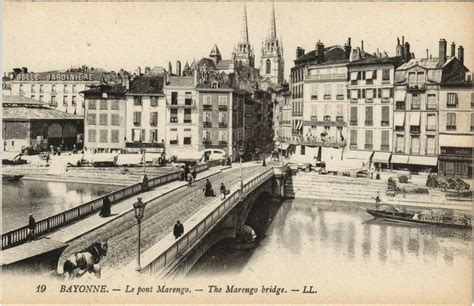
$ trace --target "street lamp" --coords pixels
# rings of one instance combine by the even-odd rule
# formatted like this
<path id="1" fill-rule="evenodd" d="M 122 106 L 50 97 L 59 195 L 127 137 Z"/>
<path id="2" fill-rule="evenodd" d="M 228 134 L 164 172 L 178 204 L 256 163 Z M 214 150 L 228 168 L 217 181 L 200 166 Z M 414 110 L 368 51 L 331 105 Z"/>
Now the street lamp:
<path id="1" fill-rule="evenodd" d="M 242 198 L 243 188 L 243 184 L 242 167 L 242 161 L 244 153 L 244 151 L 241 147 L 239 150 L 240 166 L 240 185 L 241 195 L 241 200 Z"/>
<path id="2" fill-rule="evenodd" d="M 142 201 L 142 198 L 137 198 L 137 202 L 133 204 L 136 220 L 137 218 L 138 228 L 138 249 L 137 262 L 137 266 L 136 271 L 140 271 L 141 269 L 140 261 L 141 237 L 141 220 L 143 219 L 144 213 L 145 205 Z"/>

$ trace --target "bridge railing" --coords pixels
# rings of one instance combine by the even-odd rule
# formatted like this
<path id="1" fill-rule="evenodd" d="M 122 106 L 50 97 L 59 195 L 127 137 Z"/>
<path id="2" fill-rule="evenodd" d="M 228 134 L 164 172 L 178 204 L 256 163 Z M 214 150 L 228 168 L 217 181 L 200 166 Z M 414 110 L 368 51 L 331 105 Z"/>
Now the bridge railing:
<path id="1" fill-rule="evenodd" d="M 151 275 L 161 270 L 167 266 L 167 264 L 175 260 L 184 252 L 206 234 L 233 208 L 243 198 L 274 175 L 274 170 L 271 168 L 266 171 L 252 178 L 244 184 L 242 195 L 240 189 L 238 189 L 232 193 L 213 210 L 201 221 L 189 231 L 182 236 L 155 259 L 150 262 L 145 264 L 140 271 L 141 273 Z"/>
<path id="2" fill-rule="evenodd" d="M 142 192 L 144 187 L 141 183 L 136 183 L 101 196 L 78 206 L 36 222 L 36 228 L 34 231 L 34 236 L 44 235 L 60 228 L 78 221 L 99 211 L 102 207 L 104 198 L 108 197 L 113 205 L 119 201 L 130 197 Z M 2 241 L 2 250 L 16 246 L 29 241 L 28 225 L 9 231 L 1 235 Z M 164 175 L 149 179 L 148 184 L 148 188 L 159 186 L 179 179 L 180 173 L 178 170 Z M 209 168 L 209 164 L 200 164 L 196 166 L 196 172 L 202 172 Z"/>

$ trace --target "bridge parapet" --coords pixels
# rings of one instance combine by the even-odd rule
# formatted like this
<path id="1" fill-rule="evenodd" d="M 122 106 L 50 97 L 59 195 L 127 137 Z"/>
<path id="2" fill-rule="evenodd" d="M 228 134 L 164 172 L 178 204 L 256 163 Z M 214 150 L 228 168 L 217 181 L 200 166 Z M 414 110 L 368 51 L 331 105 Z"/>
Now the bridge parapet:
<path id="1" fill-rule="evenodd" d="M 193 218 L 184 224 L 186 227 L 191 229 L 177 240 L 173 241 L 167 240 L 167 245 L 160 245 L 160 242 L 145 253 L 142 259 L 142 266 L 141 273 L 151 275 L 159 272 L 172 265 L 176 261 L 185 253 L 194 248 L 201 240 L 204 237 L 212 231 L 218 223 L 224 219 L 229 212 L 249 194 L 257 188 L 275 175 L 274 168 L 269 169 L 249 179 L 244 182 L 242 191 L 238 189 L 230 194 L 228 198 L 223 201 L 216 200 L 214 204 L 209 206 L 198 213 L 199 214 L 204 213 L 200 218 Z"/>

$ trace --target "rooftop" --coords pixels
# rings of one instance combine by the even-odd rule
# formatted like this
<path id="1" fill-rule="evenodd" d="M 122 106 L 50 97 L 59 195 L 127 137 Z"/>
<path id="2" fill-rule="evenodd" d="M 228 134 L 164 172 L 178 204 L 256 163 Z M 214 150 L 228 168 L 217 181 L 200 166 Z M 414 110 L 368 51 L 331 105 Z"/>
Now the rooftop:
<path id="1" fill-rule="evenodd" d="M 85 94 L 98 93 L 125 94 L 127 90 L 124 86 L 120 85 L 110 85 L 103 84 L 99 85 L 94 85 L 90 86 L 87 90 L 80 92 Z"/>
<path id="2" fill-rule="evenodd" d="M 24 97 L 25 96 L 13 95 L 14 96 L 7 95 L 3 95 L 2 98 L 2 104 L 5 106 L 15 106 L 13 105 L 23 106 L 27 105 L 32 106 L 44 106 L 46 107 L 47 105 L 39 101 Z"/>
<path id="3" fill-rule="evenodd" d="M 194 78 L 193 76 L 187 77 L 171 76 L 169 79 L 168 84 L 167 83 L 166 87 L 188 87 L 193 88 L 195 87 L 194 82 Z"/>
<path id="4" fill-rule="evenodd" d="M 435 57 L 437 58 L 426 58 L 412 59 L 406 63 L 397 68 L 397 70 L 406 70 L 416 66 L 418 66 L 422 67 L 426 69 L 439 69 L 443 67 L 449 63 L 454 59 L 454 57 L 448 58 L 444 64 L 442 62 L 441 58 Z"/>
<path id="5" fill-rule="evenodd" d="M 72 114 L 49 108 L 44 104 L 40 102 L 30 99 L 24 97 L 16 96 L 3 96 L 3 119 L 12 120 L 83 120 L 83 116 L 76 115 Z"/>
<path id="6" fill-rule="evenodd" d="M 355 61 L 354 61 L 348 64 L 348 66 L 366 65 L 387 64 L 393 64 L 396 66 L 401 65 L 403 62 L 403 57 L 370 57 L 363 59 Z"/>
<path id="7" fill-rule="evenodd" d="M 164 78 L 163 76 L 149 75 L 138 76 L 130 85 L 130 88 L 127 94 L 153 94 L 157 95 L 159 94 L 163 94 Z"/>

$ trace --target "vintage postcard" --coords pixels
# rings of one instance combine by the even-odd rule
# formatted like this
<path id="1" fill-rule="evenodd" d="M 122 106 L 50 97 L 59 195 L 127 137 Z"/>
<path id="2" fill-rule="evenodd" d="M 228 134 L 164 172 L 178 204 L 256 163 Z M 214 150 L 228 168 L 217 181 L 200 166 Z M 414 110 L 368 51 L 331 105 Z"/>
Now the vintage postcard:
<path id="1" fill-rule="evenodd" d="M 2 304 L 472 304 L 472 217 L 474 112 L 473 74 L 474 62 L 474 5 L 470 2 L 176 2 L 4 2 L 3 6 L 2 153 Z"/>

